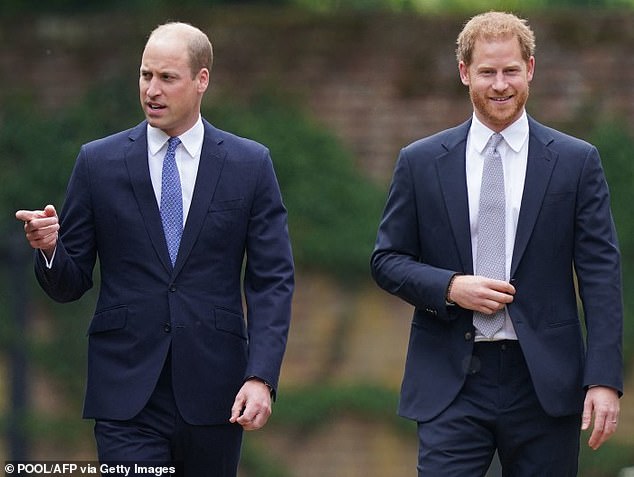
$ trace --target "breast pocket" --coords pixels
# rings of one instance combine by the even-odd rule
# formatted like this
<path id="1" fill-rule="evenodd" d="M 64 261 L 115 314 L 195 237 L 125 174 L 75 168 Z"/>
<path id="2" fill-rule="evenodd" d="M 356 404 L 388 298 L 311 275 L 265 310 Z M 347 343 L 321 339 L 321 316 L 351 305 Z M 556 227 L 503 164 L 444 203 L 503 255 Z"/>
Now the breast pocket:
<path id="1" fill-rule="evenodd" d="M 248 219 L 248 215 L 245 209 L 245 201 L 241 198 L 228 200 L 214 201 L 209 207 L 204 226 L 204 232 L 203 236 L 219 244 L 226 244 L 229 242 L 235 241 L 245 233 Z"/>
<path id="2" fill-rule="evenodd" d="M 240 210 L 243 208 L 244 198 L 237 198 L 235 199 L 213 201 L 210 206 L 209 211 L 211 213 L 217 212 L 221 212 L 235 210 Z"/>
<path id="3" fill-rule="evenodd" d="M 564 205 L 573 202 L 575 197 L 575 192 L 561 192 L 547 193 L 544 197 L 544 199 L 542 203 L 542 207 L 551 206 Z"/>

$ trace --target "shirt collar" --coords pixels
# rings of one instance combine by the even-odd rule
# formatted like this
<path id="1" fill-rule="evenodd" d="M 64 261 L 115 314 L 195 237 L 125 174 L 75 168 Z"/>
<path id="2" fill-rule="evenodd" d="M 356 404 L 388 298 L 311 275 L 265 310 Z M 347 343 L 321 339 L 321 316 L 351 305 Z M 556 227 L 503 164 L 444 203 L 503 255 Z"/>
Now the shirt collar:
<path id="1" fill-rule="evenodd" d="M 525 109 L 522 114 L 516 121 L 500 132 L 508 146 L 515 152 L 519 152 L 525 143 L 529 133 L 528 119 Z M 494 132 L 482 123 L 474 113 L 470 131 L 470 139 L 476 150 L 482 154 L 488 142 L 490 137 Z"/>
<path id="2" fill-rule="evenodd" d="M 200 115 L 199 118 L 195 125 L 187 131 L 179 136 L 181 143 L 187 152 L 191 157 L 195 157 L 200 154 L 204 136 L 204 127 Z M 158 128 L 153 127 L 148 124 L 147 131 L 148 149 L 151 155 L 156 155 L 165 145 L 169 139 L 169 137 L 165 132 Z"/>

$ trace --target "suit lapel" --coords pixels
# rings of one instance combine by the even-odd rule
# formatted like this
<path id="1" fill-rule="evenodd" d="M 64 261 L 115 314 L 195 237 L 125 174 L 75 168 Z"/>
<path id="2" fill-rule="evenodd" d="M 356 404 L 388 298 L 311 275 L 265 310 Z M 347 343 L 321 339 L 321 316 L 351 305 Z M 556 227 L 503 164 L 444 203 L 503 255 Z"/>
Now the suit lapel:
<path id="1" fill-rule="evenodd" d="M 450 223 L 464 273 L 473 273 L 473 265 L 468 200 L 465 163 L 466 151 L 466 140 L 471 122 L 471 119 L 451 131 L 443 144 L 447 151 L 445 155 L 440 156 L 437 161 L 437 167 L 440 184 Z"/>
<path id="2" fill-rule="evenodd" d="M 207 214 L 219 180 L 226 155 L 226 151 L 222 145 L 223 141 L 217 129 L 210 125 L 207 121 L 203 120 L 205 132 L 202 150 L 192 200 L 181 240 L 179 251 L 174 268 L 174 275 L 180 271 L 195 243 Z"/>
<path id="3" fill-rule="evenodd" d="M 545 193 L 558 157 L 557 153 L 552 151 L 548 146 L 553 140 L 547 129 L 529 117 L 529 142 L 527 166 L 524 188 L 518 221 L 511 268 L 511 277 L 513 277 L 528 243 L 538 216 Z"/>
<path id="4" fill-rule="evenodd" d="M 161 221 L 159 209 L 151 182 L 148 163 L 147 138 L 147 123 L 143 122 L 131 131 L 129 136 L 130 144 L 125 156 L 125 161 L 133 190 L 151 242 L 156 251 L 159 258 L 166 270 L 170 271 L 172 267 L 168 252 Z"/>

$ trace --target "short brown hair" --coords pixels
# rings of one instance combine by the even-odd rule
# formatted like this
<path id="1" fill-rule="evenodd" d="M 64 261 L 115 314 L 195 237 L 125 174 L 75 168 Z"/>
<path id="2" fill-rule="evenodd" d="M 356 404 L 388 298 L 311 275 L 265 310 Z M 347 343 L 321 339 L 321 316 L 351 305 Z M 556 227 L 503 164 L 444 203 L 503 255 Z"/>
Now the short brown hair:
<path id="1" fill-rule="evenodd" d="M 518 39 L 523 58 L 526 62 L 534 55 L 535 49 L 535 36 L 527 21 L 509 13 L 491 11 L 486 13 L 476 15 L 467 22 L 457 39 L 457 44 L 456 55 L 458 62 L 464 62 L 467 66 L 471 64 L 474 47 L 476 40 L 481 39 L 491 40 L 506 37 L 515 37 Z"/>

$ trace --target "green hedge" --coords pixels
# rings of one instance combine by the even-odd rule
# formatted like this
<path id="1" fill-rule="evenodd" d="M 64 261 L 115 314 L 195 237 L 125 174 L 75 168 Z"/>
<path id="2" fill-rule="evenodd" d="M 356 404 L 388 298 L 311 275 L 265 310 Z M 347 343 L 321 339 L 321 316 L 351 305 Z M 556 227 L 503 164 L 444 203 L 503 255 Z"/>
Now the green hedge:
<path id="1" fill-rule="evenodd" d="M 612 208 L 617 230 L 622 257 L 623 291 L 625 315 L 624 332 L 624 356 L 626 364 L 626 370 L 629 370 L 634 356 L 634 238 L 634 219 L 630 208 L 634 202 L 634 160 L 632 160 L 632 151 L 634 151 L 634 137 L 625 127 L 625 122 L 609 120 L 599 123 L 590 135 L 590 139 L 597 147 L 600 152 L 610 190 Z"/>
<path id="2" fill-rule="evenodd" d="M 242 106 L 234 104 L 215 104 L 206 111 L 206 116 L 220 127 L 257 140 L 267 145 L 270 149 L 289 215 L 289 223 L 295 258 L 300 267 L 325 272 L 349 282 L 367 278 L 369 271 L 368 265 L 384 200 L 384 191 L 363 176 L 353 163 L 353 157 L 326 128 L 316 123 L 298 106 L 265 94 Z"/>

